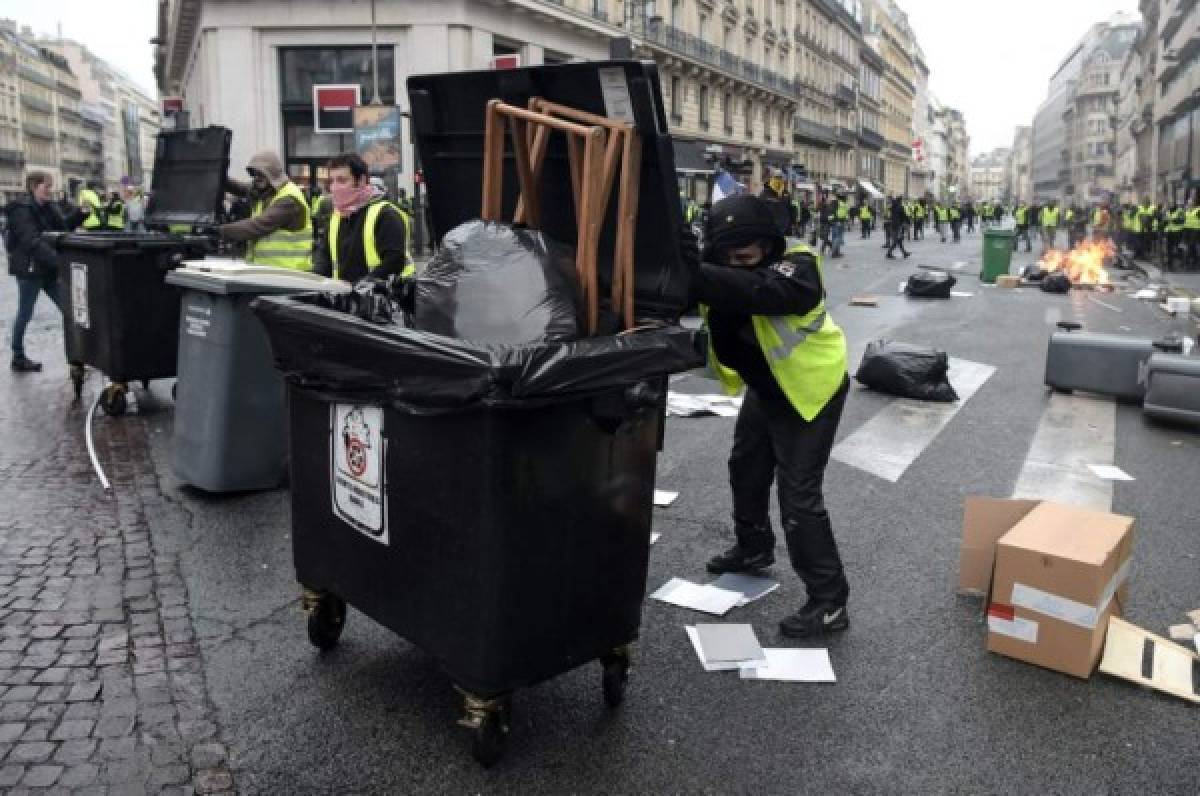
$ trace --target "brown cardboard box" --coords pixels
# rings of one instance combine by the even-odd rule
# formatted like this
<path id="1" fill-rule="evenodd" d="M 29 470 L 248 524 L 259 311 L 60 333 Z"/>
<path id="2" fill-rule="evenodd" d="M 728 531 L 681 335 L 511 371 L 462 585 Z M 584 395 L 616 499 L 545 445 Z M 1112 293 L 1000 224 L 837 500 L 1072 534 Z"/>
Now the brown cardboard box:
<path id="1" fill-rule="evenodd" d="M 966 506 L 960 564 L 960 592 L 987 595 L 988 650 L 1083 678 L 1089 677 L 1099 660 L 1110 615 L 1121 616 L 1132 543 L 1133 518 L 1048 502 L 968 498 Z"/>
<path id="2" fill-rule="evenodd" d="M 1001 288 L 1016 288 L 1020 286 L 1020 277 L 1013 275 L 1001 275 L 996 277 L 995 285 Z"/>

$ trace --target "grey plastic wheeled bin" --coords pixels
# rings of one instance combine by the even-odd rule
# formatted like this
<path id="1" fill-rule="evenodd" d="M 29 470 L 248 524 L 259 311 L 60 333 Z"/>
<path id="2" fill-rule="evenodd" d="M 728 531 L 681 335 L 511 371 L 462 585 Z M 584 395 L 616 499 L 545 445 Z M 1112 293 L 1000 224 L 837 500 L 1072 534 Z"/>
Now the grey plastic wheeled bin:
<path id="1" fill-rule="evenodd" d="M 174 472 L 181 481 L 211 493 L 273 489 L 283 482 L 287 469 L 287 446 L 285 388 L 260 321 L 249 311 L 249 303 L 257 296 L 311 292 L 336 293 L 350 290 L 350 285 L 311 273 L 224 259 L 193 260 L 167 275 L 167 283 L 183 289 L 180 317 L 175 421 L 172 460 Z"/>

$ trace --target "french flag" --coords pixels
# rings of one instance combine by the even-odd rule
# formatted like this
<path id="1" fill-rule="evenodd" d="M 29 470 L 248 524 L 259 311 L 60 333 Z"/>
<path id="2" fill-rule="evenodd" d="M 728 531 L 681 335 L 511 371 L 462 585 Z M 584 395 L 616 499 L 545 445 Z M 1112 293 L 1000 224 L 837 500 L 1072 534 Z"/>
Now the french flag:
<path id="1" fill-rule="evenodd" d="M 727 171 L 722 170 L 718 171 L 713 184 L 712 195 L 712 202 L 713 204 L 728 196 L 739 194 L 744 192 L 745 189 L 743 184 L 737 182 Z"/>

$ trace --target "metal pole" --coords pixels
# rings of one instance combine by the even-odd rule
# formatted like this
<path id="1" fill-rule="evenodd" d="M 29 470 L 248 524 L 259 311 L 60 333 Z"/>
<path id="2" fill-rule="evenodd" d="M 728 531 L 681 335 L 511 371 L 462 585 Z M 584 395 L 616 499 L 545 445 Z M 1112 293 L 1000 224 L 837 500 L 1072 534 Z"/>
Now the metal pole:
<path id="1" fill-rule="evenodd" d="M 371 105 L 378 105 L 382 104 L 380 96 L 378 77 L 378 62 L 377 39 L 376 16 L 376 4 L 375 0 L 370 0 L 371 16 L 372 52 L 373 99 Z"/>

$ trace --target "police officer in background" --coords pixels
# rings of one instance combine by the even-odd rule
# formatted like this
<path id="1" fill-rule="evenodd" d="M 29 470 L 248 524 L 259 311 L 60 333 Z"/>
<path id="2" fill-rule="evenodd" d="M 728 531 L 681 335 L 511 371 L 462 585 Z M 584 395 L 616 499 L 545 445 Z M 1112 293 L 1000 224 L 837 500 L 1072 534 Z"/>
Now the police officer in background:
<path id="1" fill-rule="evenodd" d="M 100 230 L 106 225 L 103 217 L 105 210 L 105 204 L 101 198 L 100 193 L 101 187 L 96 181 L 89 181 L 86 187 L 80 189 L 78 196 L 78 204 L 84 215 L 79 224 L 86 231 Z"/>
<path id="2" fill-rule="evenodd" d="M 710 336 L 710 362 L 728 393 L 747 387 L 735 428 L 729 471 L 733 495 L 734 545 L 708 562 L 709 572 L 756 572 L 774 563 L 775 536 L 768 517 L 772 481 L 777 482 L 783 529 L 791 564 L 806 585 L 808 603 L 779 623 L 782 634 L 791 637 L 809 637 L 848 628 L 847 603 L 849 588 L 823 497 L 823 478 L 848 390 L 845 337 L 826 310 L 820 257 L 803 243 L 788 247 L 768 204 L 755 196 L 733 196 L 715 204 L 705 231 L 705 252 L 694 282 L 695 298 L 702 304 Z"/>
<path id="3" fill-rule="evenodd" d="M 328 162 L 329 186 L 333 209 L 325 233 L 314 251 L 313 270 L 317 273 L 354 283 L 367 276 L 382 279 L 392 275 L 410 276 L 415 272 L 409 245 L 409 226 L 403 213 L 386 198 L 371 181 L 365 161 L 354 152 L 337 156 Z"/>

